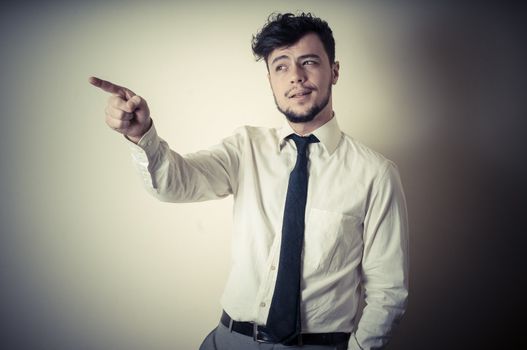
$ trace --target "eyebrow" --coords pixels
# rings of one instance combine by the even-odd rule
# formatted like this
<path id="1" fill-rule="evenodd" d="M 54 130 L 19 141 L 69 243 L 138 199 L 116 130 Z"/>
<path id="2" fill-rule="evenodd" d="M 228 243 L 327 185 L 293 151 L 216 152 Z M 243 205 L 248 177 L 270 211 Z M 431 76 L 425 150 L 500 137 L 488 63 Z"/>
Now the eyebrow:
<path id="1" fill-rule="evenodd" d="M 315 54 L 306 54 L 298 57 L 300 60 L 308 58 L 313 58 L 320 59 L 320 56 L 319 56 Z M 276 62 L 283 59 L 289 59 L 289 56 L 285 55 L 275 57 L 272 61 L 271 64 L 272 65 Z"/>

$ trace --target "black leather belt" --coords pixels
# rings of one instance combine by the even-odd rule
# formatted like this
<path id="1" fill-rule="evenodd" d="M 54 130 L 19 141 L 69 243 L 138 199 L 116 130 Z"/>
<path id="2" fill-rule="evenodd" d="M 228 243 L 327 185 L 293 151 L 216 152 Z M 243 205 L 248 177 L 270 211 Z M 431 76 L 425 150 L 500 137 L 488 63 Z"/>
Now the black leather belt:
<path id="1" fill-rule="evenodd" d="M 221 323 L 232 331 L 251 337 L 257 342 L 270 343 L 279 343 L 269 334 L 264 326 L 257 325 L 252 322 L 244 322 L 234 321 L 224 310 L 221 317 Z M 283 344 L 286 345 L 335 345 L 347 342 L 350 337 L 350 333 L 338 332 L 333 333 L 304 333 L 299 335 Z"/>

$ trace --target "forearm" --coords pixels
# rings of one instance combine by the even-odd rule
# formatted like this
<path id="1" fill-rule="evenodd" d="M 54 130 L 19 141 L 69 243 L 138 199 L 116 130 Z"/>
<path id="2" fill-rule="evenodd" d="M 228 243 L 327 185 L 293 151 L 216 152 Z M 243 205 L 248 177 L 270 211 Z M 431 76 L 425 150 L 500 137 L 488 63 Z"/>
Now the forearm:
<path id="1" fill-rule="evenodd" d="M 137 145 L 131 143 L 132 156 L 138 172 L 147 191 L 160 200 L 171 202 L 194 202 L 223 197 L 231 193 L 229 180 L 229 174 L 225 173 L 225 168 L 211 155 L 204 154 L 203 157 L 185 157 L 171 150 L 166 142 L 158 137 L 153 125 L 144 136 L 138 141 Z"/>
<path id="2" fill-rule="evenodd" d="M 366 304 L 357 328 L 350 342 L 349 349 L 360 349 L 364 350 L 371 349 L 381 349 L 389 342 L 397 325 L 405 311 L 408 292 L 406 288 L 402 287 L 400 288 L 393 288 L 393 290 L 375 291 L 371 291 L 366 296 Z"/>

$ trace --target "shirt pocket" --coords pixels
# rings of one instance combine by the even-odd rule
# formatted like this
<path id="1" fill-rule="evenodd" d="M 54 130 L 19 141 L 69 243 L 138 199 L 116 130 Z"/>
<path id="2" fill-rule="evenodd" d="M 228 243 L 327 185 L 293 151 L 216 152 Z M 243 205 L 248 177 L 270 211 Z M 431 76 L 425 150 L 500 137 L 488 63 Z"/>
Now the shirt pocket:
<path id="1" fill-rule="evenodd" d="M 362 220 L 356 216 L 348 215 L 337 212 L 311 208 L 306 222 L 304 242 L 304 264 L 305 272 L 314 271 L 335 271 L 360 258 L 362 251 Z"/>

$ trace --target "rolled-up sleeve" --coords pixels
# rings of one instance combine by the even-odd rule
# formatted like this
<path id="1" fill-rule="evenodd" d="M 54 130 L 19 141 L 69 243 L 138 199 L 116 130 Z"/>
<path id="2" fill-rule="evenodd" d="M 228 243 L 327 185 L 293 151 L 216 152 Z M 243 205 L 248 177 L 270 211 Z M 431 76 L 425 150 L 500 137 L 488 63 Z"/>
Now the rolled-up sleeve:
<path id="1" fill-rule="evenodd" d="M 366 305 L 356 331 L 350 341 L 349 349 L 379 349 L 387 343 L 395 326 L 405 311 L 408 293 L 409 256 L 408 251 L 409 239 L 406 203 L 398 171 L 394 163 L 388 162 L 381 176 L 377 178 L 372 187 L 364 223 L 364 247 L 362 263 L 362 273 L 364 293 Z"/>
<path id="2" fill-rule="evenodd" d="M 238 134 L 225 139 L 220 143 L 208 149 L 194 153 L 182 155 L 170 149 L 169 145 L 158 136 L 154 124 L 137 144 L 130 142 L 132 159 L 146 189 L 154 196 L 160 200 L 170 202 L 195 202 L 213 199 L 222 198 L 234 192 L 237 186 L 237 174 L 239 167 L 240 138 Z"/>

